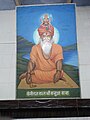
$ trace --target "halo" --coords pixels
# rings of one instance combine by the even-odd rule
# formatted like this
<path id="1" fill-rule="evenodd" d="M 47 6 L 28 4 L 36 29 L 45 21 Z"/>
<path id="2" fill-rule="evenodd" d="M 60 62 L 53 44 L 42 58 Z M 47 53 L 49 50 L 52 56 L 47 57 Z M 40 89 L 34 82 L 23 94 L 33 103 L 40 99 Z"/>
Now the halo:
<path id="1" fill-rule="evenodd" d="M 59 32 L 57 29 L 57 28 L 54 27 L 54 34 L 53 39 L 55 44 L 57 44 L 59 40 L 60 37 Z M 40 37 L 38 33 L 38 28 L 34 31 L 33 35 L 33 39 L 35 44 L 38 44 L 40 41 Z"/>

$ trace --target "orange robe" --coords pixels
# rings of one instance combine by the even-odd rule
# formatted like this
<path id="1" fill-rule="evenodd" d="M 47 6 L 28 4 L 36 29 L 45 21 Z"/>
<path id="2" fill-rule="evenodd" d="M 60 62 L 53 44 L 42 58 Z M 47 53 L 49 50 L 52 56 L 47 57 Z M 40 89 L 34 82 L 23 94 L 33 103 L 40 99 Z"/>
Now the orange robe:
<path id="1" fill-rule="evenodd" d="M 32 48 L 30 55 L 30 57 L 31 61 L 35 62 L 36 66 L 34 72 L 34 74 L 32 76 L 32 81 L 33 83 L 37 83 L 39 84 L 53 82 L 53 78 L 56 71 L 56 62 L 59 60 L 63 59 L 63 55 L 62 48 L 60 45 L 54 44 L 52 45 L 51 54 L 49 59 L 45 59 L 44 55 L 43 57 L 42 49 L 40 44 L 36 45 L 35 44 Z"/>

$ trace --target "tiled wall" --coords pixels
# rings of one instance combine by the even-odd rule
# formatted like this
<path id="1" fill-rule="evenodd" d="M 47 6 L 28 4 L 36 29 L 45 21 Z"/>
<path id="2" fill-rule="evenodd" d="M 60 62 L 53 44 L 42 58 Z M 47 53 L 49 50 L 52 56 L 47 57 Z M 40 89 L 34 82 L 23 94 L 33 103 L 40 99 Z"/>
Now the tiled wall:
<path id="1" fill-rule="evenodd" d="M 12 11 L 1 11 L 0 14 L 0 101 L 2 98 L 2 100 L 6 99 L 10 100 L 14 100 L 15 98 L 15 90 L 16 84 L 15 86 L 16 78 L 16 38 L 15 40 L 16 36 L 15 30 L 16 32 L 15 21 L 15 12 L 14 10 Z M 90 98 L 90 92 L 89 94 L 90 88 L 90 61 L 89 63 L 90 57 L 90 51 L 89 53 L 90 45 L 90 14 L 89 16 L 90 11 L 90 7 L 77 7 L 77 34 L 79 57 L 80 72 L 80 76 L 81 92 L 82 98 Z"/>
<path id="2" fill-rule="evenodd" d="M 12 11 L 1 11 L 0 14 L 0 99 L 15 99 L 15 85 L 16 69 L 16 41 L 15 37 L 16 39 L 15 30 L 15 12 L 14 10 Z"/>
<path id="3" fill-rule="evenodd" d="M 80 67 L 79 65 L 80 71 L 80 76 L 81 90 L 82 98 L 90 98 L 90 91 L 89 93 L 90 89 L 90 51 L 89 53 L 90 49 L 90 7 L 77 7 L 77 36 L 78 42 L 79 58 L 79 63 Z"/>

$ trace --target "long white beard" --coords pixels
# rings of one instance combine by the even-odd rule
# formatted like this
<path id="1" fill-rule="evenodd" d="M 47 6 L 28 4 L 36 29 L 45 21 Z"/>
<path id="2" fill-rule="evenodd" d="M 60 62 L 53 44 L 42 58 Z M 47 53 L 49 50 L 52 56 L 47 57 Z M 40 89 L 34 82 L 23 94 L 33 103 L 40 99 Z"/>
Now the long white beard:
<path id="1" fill-rule="evenodd" d="M 41 45 L 43 52 L 47 55 L 49 55 L 51 50 L 53 41 L 52 40 L 48 41 L 46 40 L 42 41 L 41 39 Z"/>

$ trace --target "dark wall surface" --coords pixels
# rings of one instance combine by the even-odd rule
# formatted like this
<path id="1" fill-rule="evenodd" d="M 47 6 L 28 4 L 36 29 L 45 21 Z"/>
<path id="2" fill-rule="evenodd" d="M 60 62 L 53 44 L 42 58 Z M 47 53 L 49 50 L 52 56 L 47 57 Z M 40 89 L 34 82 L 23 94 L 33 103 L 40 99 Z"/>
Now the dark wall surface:
<path id="1" fill-rule="evenodd" d="M 22 5 L 28 5 L 32 4 L 30 5 L 35 4 L 45 4 L 58 3 L 65 3 L 68 1 L 66 0 L 19 0 L 19 3 Z M 11 10 L 15 9 L 15 0 L 0 0 L 0 10 Z M 75 3 L 79 6 L 89 6 L 90 4 L 90 0 L 71 0 L 72 3 Z"/>

